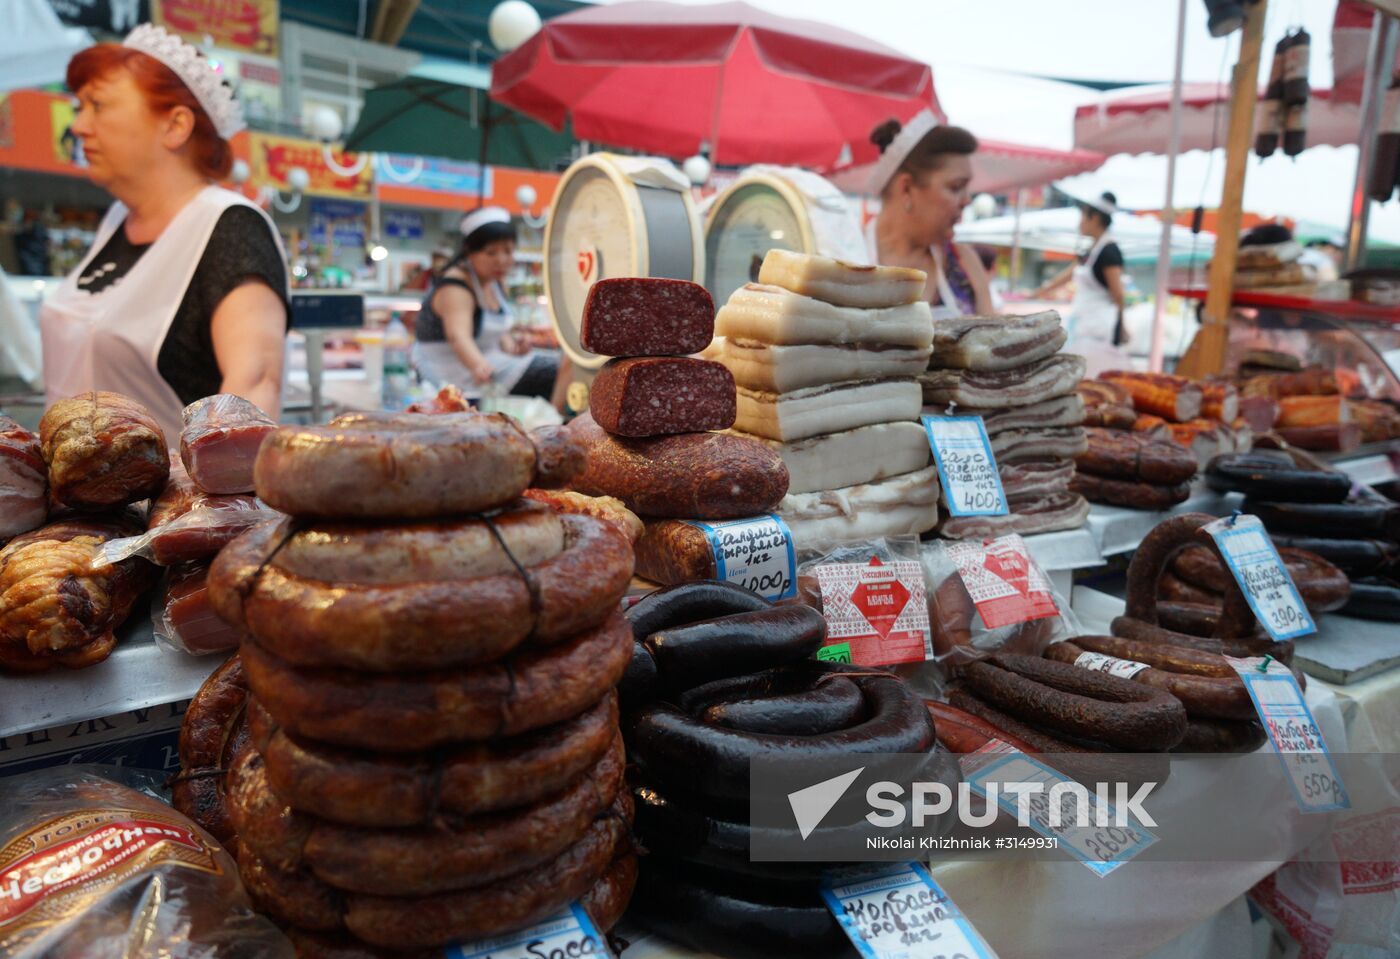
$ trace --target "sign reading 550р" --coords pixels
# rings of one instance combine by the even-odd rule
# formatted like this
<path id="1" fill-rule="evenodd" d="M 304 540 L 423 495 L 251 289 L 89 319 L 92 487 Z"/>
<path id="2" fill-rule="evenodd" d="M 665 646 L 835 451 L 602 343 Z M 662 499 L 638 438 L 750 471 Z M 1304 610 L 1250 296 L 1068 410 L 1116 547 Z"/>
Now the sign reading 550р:
<path id="1" fill-rule="evenodd" d="M 998 469 L 982 419 L 976 416 L 946 416 L 924 415 L 922 419 L 936 463 L 949 514 L 953 516 L 1002 516 L 1009 512 Z"/>

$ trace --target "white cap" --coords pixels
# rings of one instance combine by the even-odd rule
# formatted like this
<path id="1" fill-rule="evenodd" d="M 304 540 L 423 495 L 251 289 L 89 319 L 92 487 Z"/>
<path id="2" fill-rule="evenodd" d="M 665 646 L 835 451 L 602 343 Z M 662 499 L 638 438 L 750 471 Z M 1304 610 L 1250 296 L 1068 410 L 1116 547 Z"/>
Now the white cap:
<path id="1" fill-rule="evenodd" d="M 1123 211 L 1113 202 L 1109 199 L 1107 194 L 1095 199 L 1082 199 L 1076 200 L 1079 204 L 1093 209 L 1110 217 L 1114 216 Z"/>
<path id="2" fill-rule="evenodd" d="M 489 224 L 497 223 L 508 224 L 512 220 L 509 212 L 500 206 L 485 206 L 472 211 L 463 216 L 459 228 L 463 237 L 468 237 L 482 227 Z"/>
<path id="3" fill-rule="evenodd" d="M 925 109 L 905 123 L 889 145 L 882 153 L 872 170 L 869 186 L 870 193 L 877 196 L 882 193 L 910 153 L 924 137 L 928 133 L 939 125 L 937 117 L 929 110 Z"/>
<path id="4" fill-rule="evenodd" d="M 147 23 L 132 29 L 123 42 L 124 47 L 137 50 L 157 60 L 174 72 L 195 97 L 201 107 L 211 120 L 219 136 L 226 141 L 245 128 L 243 113 L 230 84 L 226 82 L 221 69 L 197 48 L 159 26 Z"/>

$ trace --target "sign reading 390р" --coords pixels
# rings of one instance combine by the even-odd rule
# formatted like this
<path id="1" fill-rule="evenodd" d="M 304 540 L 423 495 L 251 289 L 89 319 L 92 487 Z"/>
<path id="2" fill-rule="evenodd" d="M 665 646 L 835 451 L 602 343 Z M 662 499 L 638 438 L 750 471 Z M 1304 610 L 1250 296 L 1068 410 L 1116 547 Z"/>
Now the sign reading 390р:
<path id="1" fill-rule="evenodd" d="M 1209 523 L 1204 528 L 1214 539 L 1232 575 L 1243 592 L 1253 613 L 1275 641 L 1284 641 L 1315 633 L 1316 627 L 1273 543 L 1258 517 L 1244 513 Z"/>
<path id="2" fill-rule="evenodd" d="M 946 416 L 924 415 L 922 419 L 935 460 L 949 513 L 953 516 L 1000 516 L 1008 514 L 1009 509 L 983 420 L 976 416 Z"/>

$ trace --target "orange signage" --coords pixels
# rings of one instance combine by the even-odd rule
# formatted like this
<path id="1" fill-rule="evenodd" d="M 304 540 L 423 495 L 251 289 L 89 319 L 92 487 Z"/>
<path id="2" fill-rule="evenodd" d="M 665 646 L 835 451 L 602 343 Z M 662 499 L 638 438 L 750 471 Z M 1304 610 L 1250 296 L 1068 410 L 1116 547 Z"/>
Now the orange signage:
<path id="1" fill-rule="evenodd" d="M 156 23 L 182 35 L 190 42 L 203 48 L 209 38 L 215 46 L 276 57 L 278 50 L 279 0 L 152 0 L 152 17 Z"/>
<path id="2" fill-rule="evenodd" d="M 300 167 L 309 174 L 309 185 L 304 189 L 305 194 L 368 200 L 373 194 L 372 163 L 361 164 L 357 154 L 332 154 L 333 161 L 343 169 L 361 168 L 353 175 L 346 175 L 327 164 L 323 145 L 317 142 L 252 132 L 249 137 L 251 181 L 260 186 L 273 186 L 281 190 L 292 190 L 289 178 L 292 169 Z"/>

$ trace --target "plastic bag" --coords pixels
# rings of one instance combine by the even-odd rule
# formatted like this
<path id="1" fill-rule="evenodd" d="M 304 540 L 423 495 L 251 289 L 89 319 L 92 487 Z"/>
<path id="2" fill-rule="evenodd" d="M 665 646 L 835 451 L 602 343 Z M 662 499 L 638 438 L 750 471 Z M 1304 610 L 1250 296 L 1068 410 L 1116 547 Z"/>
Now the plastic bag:
<path id="1" fill-rule="evenodd" d="M 64 765 L 0 780 L 0 954 L 10 959 L 132 959 L 155 956 L 177 959 L 294 959 L 292 945 L 270 921 L 252 912 L 232 858 L 208 834 L 170 807 L 101 773 Z"/>
<path id="2" fill-rule="evenodd" d="M 164 566 L 212 558 L 225 545 L 250 528 L 263 522 L 280 519 L 284 515 L 254 497 L 241 495 L 200 495 L 192 508 L 161 525 L 155 526 L 140 536 L 112 540 L 104 544 L 95 556 L 94 565 L 106 565 L 136 556 Z"/>
<path id="3" fill-rule="evenodd" d="M 923 565 L 930 592 L 933 627 L 934 658 L 945 672 L 999 651 L 1039 656 L 1049 644 L 1080 634 L 1079 625 L 1066 600 L 1058 595 L 1018 534 L 990 540 L 955 542 L 932 541 L 923 545 Z"/>
<path id="4" fill-rule="evenodd" d="M 207 581 L 209 566 L 203 562 L 182 564 L 169 569 L 160 587 L 153 593 L 151 615 L 154 636 L 159 644 L 166 648 L 193 655 L 203 655 L 237 648 L 242 632 L 221 619 L 213 610 L 208 598 Z"/>

